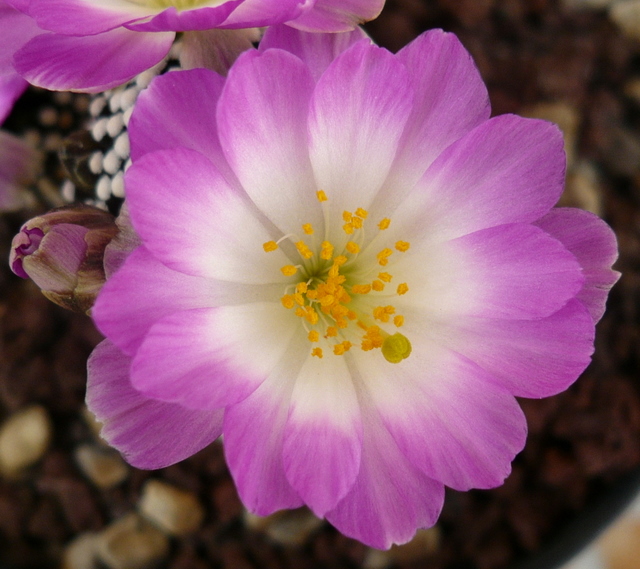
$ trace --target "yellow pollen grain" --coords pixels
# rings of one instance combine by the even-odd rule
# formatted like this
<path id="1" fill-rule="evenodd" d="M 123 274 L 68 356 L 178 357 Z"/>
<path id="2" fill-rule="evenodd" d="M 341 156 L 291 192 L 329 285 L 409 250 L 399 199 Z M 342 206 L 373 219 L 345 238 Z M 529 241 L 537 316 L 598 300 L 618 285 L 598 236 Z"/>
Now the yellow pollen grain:
<path id="1" fill-rule="evenodd" d="M 392 279 L 392 275 L 386 272 L 382 272 L 378 274 L 378 278 L 382 281 L 386 283 L 389 283 Z"/>
<path id="2" fill-rule="evenodd" d="M 328 307 L 334 304 L 335 298 L 335 297 L 331 295 L 327 295 L 323 297 L 322 297 L 320 301 L 321 306 L 326 307 Z"/>
<path id="3" fill-rule="evenodd" d="M 313 325 L 317 324 L 318 320 L 319 320 L 319 316 L 316 311 L 312 308 L 311 307 L 307 307 L 307 311 L 305 317 L 308 322 Z"/>
<path id="4" fill-rule="evenodd" d="M 306 259 L 310 259 L 313 255 L 312 251 L 309 248 L 303 241 L 298 241 L 295 245 L 298 251 L 301 255 L 302 257 Z"/>
<path id="5" fill-rule="evenodd" d="M 306 293 L 308 289 L 308 286 L 306 282 L 301 282 L 296 285 L 296 292 L 302 294 Z"/>
<path id="6" fill-rule="evenodd" d="M 321 251 L 320 255 L 321 259 L 326 260 L 330 260 L 332 257 L 334 249 L 334 246 L 328 241 L 323 241 L 321 245 Z"/>
<path id="7" fill-rule="evenodd" d="M 305 234 L 310 235 L 314 234 L 314 230 L 311 224 L 309 223 L 302 225 L 302 228 Z"/>
<path id="8" fill-rule="evenodd" d="M 360 249 L 359 245 L 351 241 L 349 241 L 346 245 L 345 247 L 348 252 L 352 254 L 356 254 L 359 253 Z"/>
<path id="9" fill-rule="evenodd" d="M 304 298 L 302 294 L 298 292 L 296 292 L 293 296 L 295 301 L 298 305 L 303 306 L 304 304 Z"/>
<path id="10" fill-rule="evenodd" d="M 385 248 L 377 254 L 378 263 L 382 266 L 384 266 L 388 264 L 388 257 L 394 252 L 389 248 Z"/>
<path id="11" fill-rule="evenodd" d="M 336 327 L 334 326 L 329 326 L 326 331 L 325 337 L 329 338 L 330 337 L 335 337 L 338 335 L 338 331 Z"/>
<path id="12" fill-rule="evenodd" d="M 395 243 L 395 247 L 398 251 L 402 252 L 406 252 L 410 247 L 410 243 L 405 241 L 398 241 Z"/>
<path id="13" fill-rule="evenodd" d="M 323 357 L 323 353 L 321 348 L 317 347 L 312 350 L 311 355 L 317 357 L 321 359 Z"/>
<path id="14" fill-rule="evenodd" d="M 389 305 L 387 306 L 379 306 L 374 308 L 373 313 L 374 319 L 378 320 L 384 323 L 389 322 L 391 315 L 395 313 L 395 307 Z"/>
<path id="15" fill-rule="evenodd" d="M 316 290 L 310 290 L 306 292 L 306 295 L 309 300 L 316 300 L 318 297 L 318 291 Z"/>
<path id="16" fill-rule="evenodd" d="M 347 341 L 343 342 L 335 345 L 333 351 L 335 355 L 342 355 L 352 347 L 352 346 L 351 342 Z"/>
<path id="17" fill-rule="evenodd" d="M 348 235 L 350 235 L 354 233 L 354 225 L 351 223 L 346 223 L 343 227 L 344 232 Z"/>
<path id="18" fill-rule="evenodd" d="M 265 252 L 270 252 L 275 250 L 279 247 L 275 241 L 268 241 L 263 244 L 263 248 Z"/>
<path id="19" fill-rule="evenodd" d="M 385 286 L 385 284 L 380 280 L 375 279 L 372 283 L 372 289 L 375 291 L 379 292 L 384 290 Z"/>
<path id="20" fill-rule="evenodd" d="M 397 290 L 397 294 L 399 295 L 403 295 L 408 292 L 409 288 L 407 284 L 406 283 L 402 283 L 398 285 Z"/>
<path id="21" fill-rule="evenodd" d="M 290 309 L 294 307 L 295 303 L 294 297 L 291 295 L 284 295 L 281 299 L 282 304 L 286 309 Z"/>
<path id="22" fill-rule="evenodd" d="M 360 284 L 358 285 L 353 285 L 351 288 L 351 292 L 355 294 L 368 294 L 371 290 L 371 285 L 367 284 Z"/>
<path id="23" fill-rule="evenodd" d="M 343 255 L 338 255 L 334 260 L 334 265 L 336 266 L 340 266 L 346 263 L 349 260 Z"/>
<path id="24" fill-rule="evenodd" d="M 352 219 L 352 215 L 353 216 L 351 212 L 344 210 L 346 211 L 343 211 L 342 217 L 345 222 L 346 223 L 350 223 Z"/>
<path id="25" fill-rule="evenodd" d="M 303 318 L 306 316 L 306 312 L 303 308 L 299 307 L 298 307 L 295 312 L 296 316 Z"/>
<path id="26" fill-rule="evenodd" d="M 293 276 L 297 271 L 297 267 L 293 265 L 285 265 L 280 269 L 282 273 L 286 276 Z"/>
<path id="27" fill-rule="evenodd" d="M 391 220 L 388 218 L 383 218 L 378 224 L 378 228 L 381 230 L 385 230 L 390 226 Z"/>
<path id="28" fill-rule="evenodd" d="M 359 217 L 355 216 L 354 216 L 351 223 L 355 229 L 361 229 L 363 226 L 363 219 Z"/>
<path id="29" fill-rule="evenodd" d="M 308 340 L 311 342 L 318 342 L 319 340 L 319 335 L 318 331 L 314 330 L 311 330 L 308 335 Z"/>
<path id="30" fill-rule="evenodd" d="M 397 315 L 393 317 L 393 322 L 396 327 L 401 327 L 404 323 L 404 317 L 401 315 Z"/>
<path id="31" fill-rule="evenodd" d="M 357 208 L 355 213 L 357 213 L 355 214 L 363 219 L 366 219 L 368 215 L 368 212 L 362 208 Z"/>
<path id="32" fill-rule="evenodd" d="M 325 192 L 322 190 L 320 190 L 316 192 L 316 196 L 319 202 L 324 202 L 328 200 L 328 199 Z"/>

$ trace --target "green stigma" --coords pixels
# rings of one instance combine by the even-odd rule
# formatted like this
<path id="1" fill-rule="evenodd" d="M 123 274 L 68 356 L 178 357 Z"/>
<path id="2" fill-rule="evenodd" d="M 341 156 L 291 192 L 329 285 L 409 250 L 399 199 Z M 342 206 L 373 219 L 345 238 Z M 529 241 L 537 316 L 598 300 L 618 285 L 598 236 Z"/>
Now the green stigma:
<path id="1" fill-rule="evenodd" d="M 400 333 L 396 333 L 385 338 L 381 349 L 384 357 L 388 362 L 396 364 L 407 358 L 411 354 L 412 348 L 411 344 L 407 337 Z"/>

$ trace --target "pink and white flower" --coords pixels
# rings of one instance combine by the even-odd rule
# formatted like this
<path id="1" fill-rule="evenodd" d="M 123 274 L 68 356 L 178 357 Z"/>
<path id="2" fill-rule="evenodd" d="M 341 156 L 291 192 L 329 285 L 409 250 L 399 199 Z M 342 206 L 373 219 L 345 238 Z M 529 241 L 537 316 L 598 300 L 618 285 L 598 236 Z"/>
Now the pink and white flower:
<path id="1" fill-rule="evenodd" d="M 54 90 L 102 91 L 121 84 L 158 63 L 167 55 L 177 32 L 199 32 L 193 36 L 206 44 L 204 48 L 189 42 L 196 54 L 208 47 L 214 51 L 216 58 L 228 56 L 217 52 L 228 51 L 230 45 L 237 51 L 233 57 L 251 46 L 248 36 L 240 31 L 233 39 L 228 34 L 201 34 L 206 30 L 236 30 L 284 23 L 308 31 L 333 32 L 351 30 L 359 24 L 374 18 L 380 13 L 385 0 L 97 0 L 7 0 L 9 4 L 31 16 L 40 28 L 49 32 L 34 37 L 16 54 L 15 63 L 20 74 L 32 84 Z"/>
<path id="2" fill-rule="evenodd" d="M 125 178 L 132 223 L 143 242 L 105 284 L 92 313 L 105 339 L 89 361 L 88 405 L 104 424 L 103 436 L 137 467 L 158 468 L 183 459 L 223 434 L 227 461 L 244 504 L 259 516 L 305 504 L 345 533 L 379 549 L 410 540 L 417 528 L 434 525 L 442 506 L 445 485 L 460 490 L 501 485 L 526 438 L 526 421 L 515 397 L 546 397 L 566 389 L 588 365 L 593 350 L 594 328 L 618 274 L 610 268 L 617 255 L 615 238 L 606 224 L 591 214 L 573 209 L 552 209 L 562 192 L 565 167 L 562 136 L 554 124 L 508 115 L 491 118 L 486 89 L 468 53 L 454 36 L 437 30 L 425 33 L 394 56 L 359 34 L 307 35 L 283 26 L 269 30 L 259 49 L 242 54 L 225 79 L 205 69 L 179 72 L 158 78 L 140 98 L 130 124 L 133 164 Z"/>

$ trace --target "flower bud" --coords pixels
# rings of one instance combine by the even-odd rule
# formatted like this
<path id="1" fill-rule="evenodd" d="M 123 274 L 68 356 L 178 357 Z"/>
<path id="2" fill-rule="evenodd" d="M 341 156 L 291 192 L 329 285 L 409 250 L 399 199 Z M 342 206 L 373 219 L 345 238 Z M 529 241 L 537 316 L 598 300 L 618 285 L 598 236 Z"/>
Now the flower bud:
<path id="1" fill-rule="evenodd" d="M 9 262 L 14 273 L 23 278 L 30 278 L 37 284 L 48 299 L 66 308 L 80 312 L 88 312 L 105 280 L 103 261 L 105 248 L 118 231 L 114 218 L 110 213 L 93 207 L 75 205 L 55 209 L 24 224 L 13 240 Z"/>

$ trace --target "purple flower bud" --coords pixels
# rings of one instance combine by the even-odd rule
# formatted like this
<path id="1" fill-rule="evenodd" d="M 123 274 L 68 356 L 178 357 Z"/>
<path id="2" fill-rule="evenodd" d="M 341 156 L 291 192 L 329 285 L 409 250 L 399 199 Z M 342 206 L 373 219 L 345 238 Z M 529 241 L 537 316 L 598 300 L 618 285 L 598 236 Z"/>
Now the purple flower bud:
<path id="1" fill-rule="evenodd" d="M 31 278 L 39 287 L 47 298 L 64 307 L 81 312 L 87 312 L 105 281 L 103 262 L 105 248 L 118 232 L 113 216 L 107 212 L 88 206 L 68 206 L 50 211 L 27 222 L 13 239 L 9 262 L 13 272 L 23 278 Z"/>

